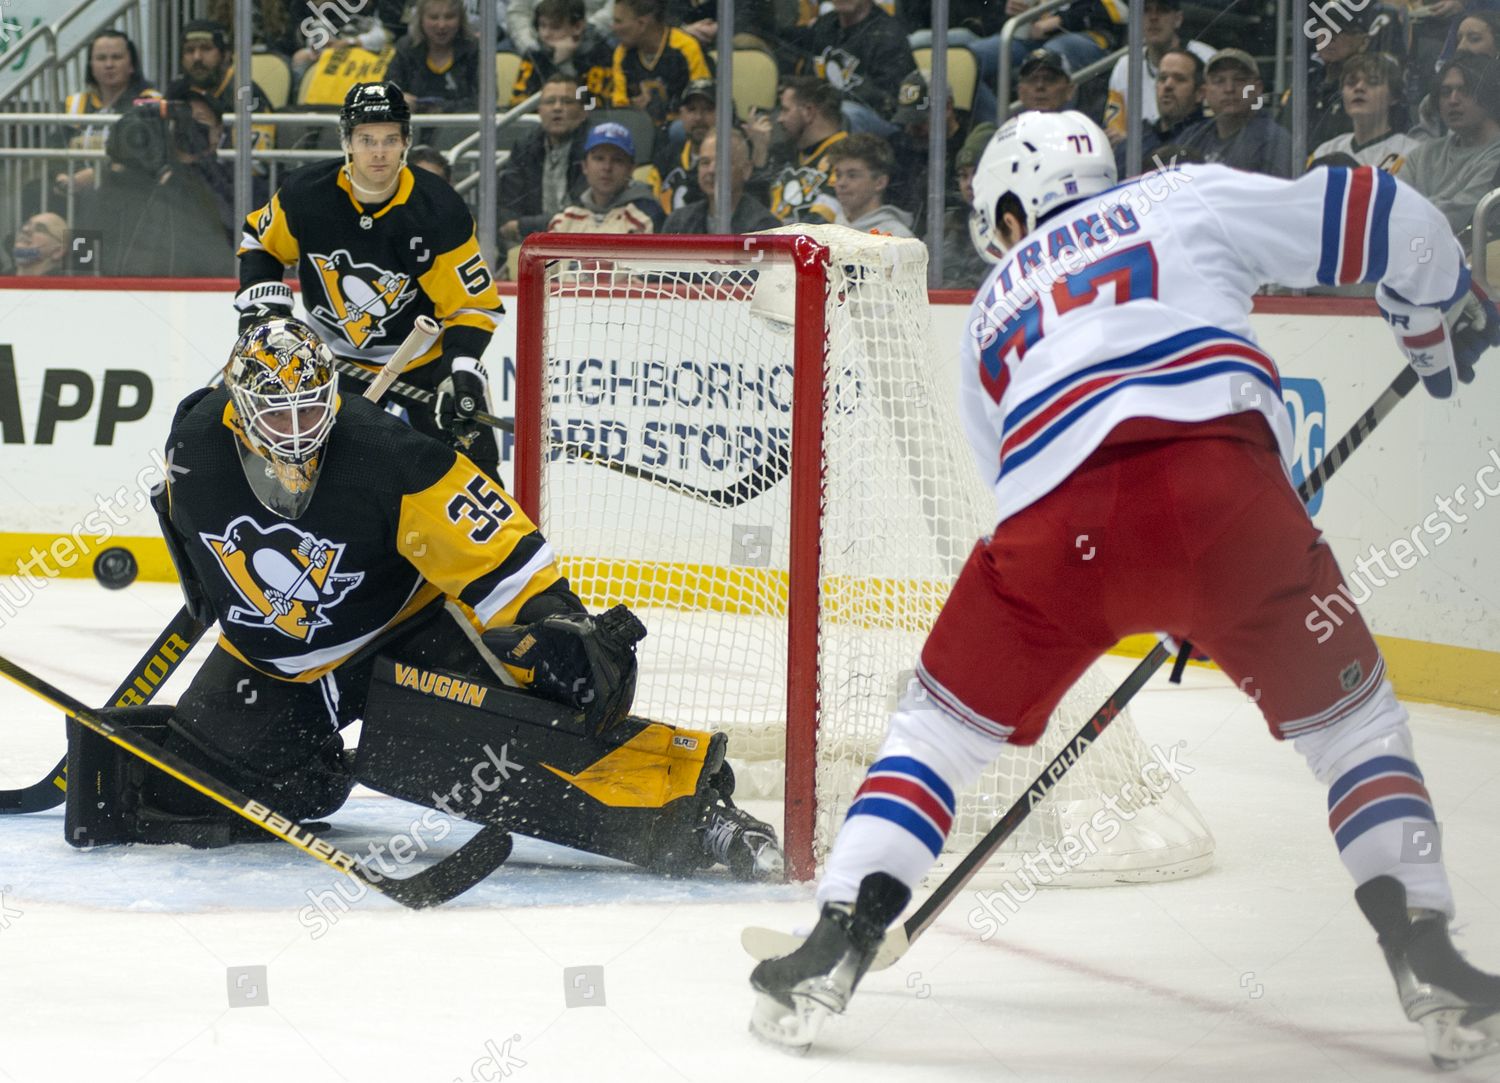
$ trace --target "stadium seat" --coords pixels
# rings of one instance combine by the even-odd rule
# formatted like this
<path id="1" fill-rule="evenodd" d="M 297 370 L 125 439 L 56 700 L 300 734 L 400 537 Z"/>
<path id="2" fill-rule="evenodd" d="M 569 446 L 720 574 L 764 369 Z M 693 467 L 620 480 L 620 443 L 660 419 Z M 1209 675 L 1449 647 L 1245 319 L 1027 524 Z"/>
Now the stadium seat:
<path id="1" fill-rule="evenodd" d="M 947 79 L 953 93 L 955 106 L 958 110 L 971 111 L 978 75 L 977 61 L 969 50 L 959 47 L 950 47 L 947 51 Z M 923 47 L 913 50 L 914 57 L 920 70 L 930 77 L 932 49 Z"/>
<path id="2" fill-rule="evenodd" d="M 509 107 L 513 89 L 523 61 L 521 55 L 511 52 L 498 52 L 495 57 L 497 106 L 503 110 Z"/>
<path id="3" fill-rule="evenodd" d="M 776 107 L 779 79 L 779 71 L 775 58 L 760 49 L 747 49 L 735 48 L 733 58 L 733 84 L 732 93 L 737 116 L 742 120 L 749 118 L 749 109 L 753 107 L 769 112 Z M 708 53 L 717 68 L 717 50 Z"/>
<path id="4" fill-rule="evenodd" d="M 290 99 L 292 83 L 292 72 L 286 60 L 278 54 L 266 52 L 253 54 L 251 64 L 252 80 L 264 91 L 273 109 L 278 110 L 284 109 Z"/>

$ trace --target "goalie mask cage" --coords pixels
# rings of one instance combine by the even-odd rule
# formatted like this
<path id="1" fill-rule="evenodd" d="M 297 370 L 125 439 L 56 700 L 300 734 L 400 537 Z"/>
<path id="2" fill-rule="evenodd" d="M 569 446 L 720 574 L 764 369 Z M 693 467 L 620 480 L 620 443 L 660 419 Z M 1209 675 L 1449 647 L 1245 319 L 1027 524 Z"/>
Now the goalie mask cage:
<path id="1" fill-rule="evenodd" d="M 939 365 L 955 365 L 956 343 L 933 345 L 928 320 L 925 247 L 920 243 L 829 227 L 798 227 L 739 237 L 545 235 L 527 240 L 519 261 L 515 495 L 547 537 L 569 581 L 591 611 L 626 602 L 647 624 L 633 712 L 691 729 L 727 731 L 741 796 L 779 793 L 784 799 L 784 841 L 792 875 L 809 878 L 829 847 L 907 683 L 925 635 L 975 540 L 993 526 L 995 500 L 978 477 Z M 1146 746 L 1127 715 L 1111 725 L 990 865 L 1010 869 L 1046 844 L 1059 854 L 1067 884 L 1163 879 L 1202 871 L 1211 861 L 1213 838 L 1180 784 L 1149 765 L 1168 756 Z M 1037 747 L 1007 749 L 973 792 L 961 796 L 947 851 L 959 857 L 991 826 L 1113 689 L 1094 669 L 1070 691 Z"/>

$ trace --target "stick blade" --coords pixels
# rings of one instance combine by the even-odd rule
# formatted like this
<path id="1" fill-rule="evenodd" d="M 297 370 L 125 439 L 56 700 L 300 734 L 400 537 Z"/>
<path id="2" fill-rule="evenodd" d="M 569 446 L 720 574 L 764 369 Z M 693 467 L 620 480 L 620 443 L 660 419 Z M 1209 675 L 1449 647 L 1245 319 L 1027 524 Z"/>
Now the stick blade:
<path id="1" fill-rule="evenodd" d="M 413 909 L 424 909 L 441 905 L 466 892 L 485 879 L 509 858 L 514 843 L 509 832 L 499 826 L 486 826 L 453 853 L 420 872 L 403 879 L 383 878 L 372 886 L 399 903 Z"/>

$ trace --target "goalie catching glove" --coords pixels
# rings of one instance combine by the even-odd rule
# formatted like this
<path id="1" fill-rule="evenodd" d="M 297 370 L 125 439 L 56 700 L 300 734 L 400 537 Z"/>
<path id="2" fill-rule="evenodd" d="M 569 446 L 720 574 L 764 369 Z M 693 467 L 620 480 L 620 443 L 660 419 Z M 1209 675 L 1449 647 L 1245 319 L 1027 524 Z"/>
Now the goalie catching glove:
<path id="1" fill-rule="evenodd" d="M 1411 304 L 1382 285 L 1377 291 L 1376 298 L 1382 315 L 1391 325 L 1399 347 L 1422 380 L 1424 388 L 1435 398 L 1446 399 L 1453 394 L 1455 374 L 1460 383 L 1470 383 L 1474 377 L 1474 365 L 1486 350 L 1500 343 L 1500 313 L 1477 283 L 1471 283 L 1470 291 L 1445 314 L 1436 307 Z"/>
<path id="2" fill-rule="evenodd" d="M 625 605 L 618 605 L 594 618 L 582 613 L 553 614 L 531 624 L 492 629 L 484 633 L 484 642 L 523 684 L 539 694 L 583 712 L 586 732 L 597 735 L 606 731 L 626 715 L 633 699 L 636 679 L 635 644 L 647 634 L 644 626 Z"/>

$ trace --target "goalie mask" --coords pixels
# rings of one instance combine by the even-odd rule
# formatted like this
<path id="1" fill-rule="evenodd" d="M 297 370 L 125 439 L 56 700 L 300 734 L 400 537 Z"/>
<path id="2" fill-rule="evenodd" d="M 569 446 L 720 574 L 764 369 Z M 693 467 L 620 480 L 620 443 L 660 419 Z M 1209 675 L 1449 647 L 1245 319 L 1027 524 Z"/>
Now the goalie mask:
<path id="1" fill-rule="evenodd" d="M 225 370 L 225 384 L 233 401 L 237 449 L 248 484 L 256 497 L 266 508 L 282 518 L 296 519 L 308 508 L 321 468 L 325 447 L 335 420 L 337 377 L 332 355 L 309 327 L 295 319 L 279 317 L 253 326 L 238 339 Z"/>
<path id="2" fill-rule="evenodd" d="M 1056 113 L 1030 111 L 1009 120 L 994 134 L 980 159 L 973 178 L 974 210 L 971 234 L 980 253 L 991 262 L 999 262 L 1007 247 L 1001 235 L 998 204 L 1007 193 L 1019 199 L 1024 215 L 1024 231 L 1030 233 L 1041 219 L 1061 206 L 1102 192 L 1118 183 L 1113 150 L 1104 132 L 1092 120 L 1075 110 Z"/>

